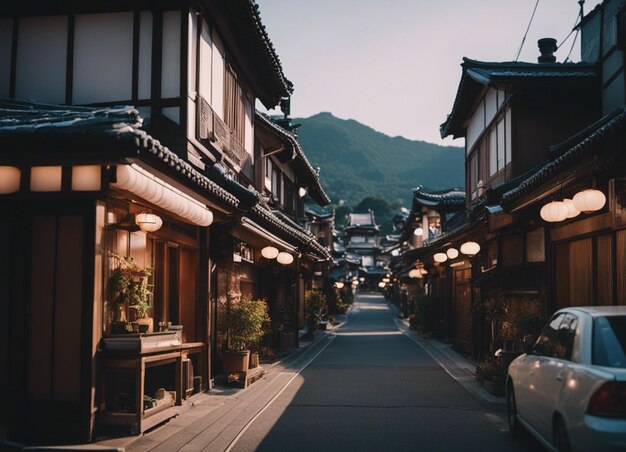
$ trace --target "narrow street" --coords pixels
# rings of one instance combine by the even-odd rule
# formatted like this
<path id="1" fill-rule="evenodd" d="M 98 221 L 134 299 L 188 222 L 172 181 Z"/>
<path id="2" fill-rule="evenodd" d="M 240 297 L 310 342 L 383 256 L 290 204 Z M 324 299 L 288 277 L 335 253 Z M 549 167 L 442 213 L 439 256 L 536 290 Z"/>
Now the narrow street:
<path id="1" fill-rule="evenodd" d="M 538 446 L 530 438 L 514 441 L 508 433 L 504 413 L 489 411 L 455 381 L 419 346 L 397 328 L 392 312 L 380 294 L 360 294 L 345 325 L 338 329 L 335 337 L 325 350 L 317 356 L 265 410 L 262 415 L 249 424 L 232 449 L 236 451 L 317 450 L 375 450 L 536 450 Z"/>

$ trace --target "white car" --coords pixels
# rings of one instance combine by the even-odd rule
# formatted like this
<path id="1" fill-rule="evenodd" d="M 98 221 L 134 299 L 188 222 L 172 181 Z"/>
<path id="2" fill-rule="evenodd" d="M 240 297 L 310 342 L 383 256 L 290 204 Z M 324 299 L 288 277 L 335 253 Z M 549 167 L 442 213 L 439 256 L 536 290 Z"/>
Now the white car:
<path id="1" fill-rule="evenodd" d="M 583 451 L 626 450 L 626 306 L 609 306 L 605 307 L 573 307 L 557 311 L 545 327 L 531 351 L 516 358 L 509 366 L 506 387 L 508 407 L 508 419 L 510 430 L 515 435 L 522 425 L 550 450 L 569 451 Z"/>

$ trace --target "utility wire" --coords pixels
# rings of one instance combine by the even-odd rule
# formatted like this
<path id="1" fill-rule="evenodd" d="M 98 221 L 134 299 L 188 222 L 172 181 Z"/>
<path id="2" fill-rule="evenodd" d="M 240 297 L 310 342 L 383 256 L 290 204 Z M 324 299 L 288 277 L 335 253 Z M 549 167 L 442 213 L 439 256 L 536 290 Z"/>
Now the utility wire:
<path id="1" fill-rule="evenodd" d="M 539 2 L 539 0 L 536 0 L 536 4 L 535 5 L 528 25 L 520 45 L 516 56 L 514 60 L 515 61 L 517 62 L 518 60 L 524 44 L 531 25 L 535 15 Z"/>

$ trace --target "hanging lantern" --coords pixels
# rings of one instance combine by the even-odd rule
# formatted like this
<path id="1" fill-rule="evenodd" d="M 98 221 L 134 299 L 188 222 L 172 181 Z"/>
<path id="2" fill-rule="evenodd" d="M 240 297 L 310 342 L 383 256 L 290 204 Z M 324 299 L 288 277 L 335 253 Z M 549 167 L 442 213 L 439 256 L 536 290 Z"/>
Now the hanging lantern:
<path id="1" fill-rule="evenodd" d="M 160 229 L 163 223 L 162 219 L 157 215 L 152 213 L 144 212 L 135 215 L 135 222 L 143 232 L 154 232 Z"/>
<path id="2" fill-rule="evenodd" d="M 383 282 L 380 282 L 378 285 L 379 288 L 383 288 L 387 285 Z"/>
<path id="3" fill-rule="evenodd" d="M 307 193 L 307 189 L 304 187 L 300 187 L 298 191 L 299 197 L 304 197 Z"/>
<path id="4" fill-rule="evenodd" d="M 290 253 L 284 252 L 280 252 L 277 256 L 277 262 L 283 265 L 288 265 L 292 263 L 294 261 L 294 257 Z"/>
<path id="5" fill-rule="evenodd" d="M 355 287 L 359 285 L 359 281 L 357 280 L 353 280 L 352 282 L 352 286 Z"/>
<path id="6" fill-rule="evenodd" d="M 568 209 L 568 213 L 566 218 L 573 218 L 577 216 L 581 213 L 575 206 L 572 200 L 570 199 L 564 199 L 563 202 L 567 205 Z"/>
<path id="7" fill-rule="evenodd" d="M 399 254 L 399 250 L 397 249 L 393 249 L 395 250 L 392 250 L 391 254 L 393 257 L 397 257 Z"/>
<path id="8" fill-rule="evenodd" d="M 459 252 L 457 249 L 453 248 L 449 248 L 446 252 L 447 257 L 450 259 L 454 259 L 458 257 L 459 253 Z"/>
<path id="9" fill-rule="evenodd" d="M 448 258 L 448 256 L 444 253 L 439 252 L 441 253 L 435 253 L 433 257 L 434 261 L 440 263 L 441 263 L 445 262 Z"/>
<path id="10" fill-rule="evenodd" d="M 415 227 L 414 234 L 416 236 L 422 236 L 424 232 L 422 227 L 417 227 L 416 229 Z"/>
<path id="11" fill-rule="evenodd" d="M 361 283 L 365 281 L 365 277 L 359 277 L 359 280 Z"/>
<path id="12" fill-rule="evenodd" d="M 540 215 L 543 220 L 547 222 L 558 222 L 562 221 L 566 219 L 569 211 L 567 204 L 561 201 L 552 201 L 542 207 L 540 211 Z"/>
<path id="13" fill-rule="evenodd" d="M 390 281 L 390 279 L 388 278 L 383 278 L 382 281 L 386 283 Z"/>
<path id="14" fill-rule="evenodd" d="M 587 189 L 577 193 L 573 198 L 573 202 L 576 209 L 584 213 L 588 213 L 600 210 L 605 205 L 606 201 L 606 197 L 602 191 L 594 189 Z"/>
<path id="15" fill-rule="evenodd" d="M 267 259 L 274 259 L 279 255 L 279 251 L 276 247 L 272 246 L 265 246 L 261 251 L 262 256 Z"/>
<path id="16" fill-rule="evenodd" d="M 460 248 L 461 253 L 462 253 L 471 257 L 477 255 L 480 250 L 480 245 L 475 242 L 470 241 L 463 243 Z"/>
<path id="17" fill-rule="evenodd" d="M 335 287 L 338 289 L 342 289 L 344 287 L 344 283 L 340 281 L 338 281 L 335 283 Z"/>
<path id="18" fill-rule="evenodd" d="M 422 269 L 419 269 L 420 274 L 423 275 L 427 275 L 428 273 L 428 271 L 424 268 L 420 268 Z"/>
<path id="19" fill-rule="evenodd" d="M 413 269 L 409 271 L 408 276 L 411 278 L 422 278 L 422 276 L 419 270 L 417 269 Z"/>

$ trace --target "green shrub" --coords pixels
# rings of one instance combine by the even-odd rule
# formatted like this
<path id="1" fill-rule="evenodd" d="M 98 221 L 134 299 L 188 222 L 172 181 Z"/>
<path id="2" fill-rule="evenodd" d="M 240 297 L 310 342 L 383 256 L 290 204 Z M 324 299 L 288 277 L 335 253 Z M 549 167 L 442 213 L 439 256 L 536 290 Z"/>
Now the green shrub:
<path id="1" fill-rule="evenodd" d="M 310 332 L 315 332 L 322 317 L 322 316 L 327 309 L 327 301 L 325 296 L 320 290 L 308 290 L 305 294 L 305 320 Z"/>
<path id="2" fill-rule="evenodd" d="M 441 335 L 441 326 L 443 319 L 443 301 L 430 295 L 420 294 L 413 299 L 415 322 L 415 329 L 421 333 L 427 335 Z"/>
<path id="3" fill-rule="evenodd" d="M 492 380 L 494 376 L 500 375 L 501 371 L 498 362 L 493 359 L 486 359 L 477 363 L 476 368 L 476 373 L 479 378 L 486 380 Z"/>
<path id="4" fill-rule="evenodd" d="M 231 306 L 228 318 L 228 332 L 230 347 L 231 350 L 244 350 L 248 348 L 259 341 L 261 337 L 265 334 L 266 328 L 270 321 L 267 303 L 263 300 L 254 300 L 247 298 L 242 298 L 239 302 L 235 303 Z"/>

